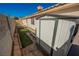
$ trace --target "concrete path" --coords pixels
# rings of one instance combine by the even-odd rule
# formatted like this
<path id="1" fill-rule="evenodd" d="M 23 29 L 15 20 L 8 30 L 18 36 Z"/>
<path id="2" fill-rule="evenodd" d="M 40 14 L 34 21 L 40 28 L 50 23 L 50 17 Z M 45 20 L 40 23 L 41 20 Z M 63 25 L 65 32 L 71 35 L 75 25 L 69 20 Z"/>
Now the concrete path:
<path id="1" fill-rule="evenodd" d="M 13 40 L 14 44 L 14 45 L 13 49 L 14 47 L 13 52 L 13 56 L 21 56 L 21 51 L 19 43 L 18 39 L 19 41 L 18 37 L 18 34 L 16 32 Z"/>

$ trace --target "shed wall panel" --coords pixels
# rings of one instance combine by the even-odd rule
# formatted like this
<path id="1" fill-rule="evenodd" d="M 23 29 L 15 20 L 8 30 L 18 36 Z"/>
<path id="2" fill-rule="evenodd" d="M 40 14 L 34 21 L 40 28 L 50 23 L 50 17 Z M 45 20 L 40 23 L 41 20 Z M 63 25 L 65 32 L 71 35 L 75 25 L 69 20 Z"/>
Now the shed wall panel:
<path id="1" fill-rule="evenodd" d="M 41 30 L 40 39 L 46 43 L 47 45 L 51 47 L 52 43 L 53 34 L 55 21 L 51 20 L 50 21 L 48 20 L 41 20 Z"/>
<path id="2" fill-rule="evenodd" d="M 75 29 L 75 22 L 72 22 L 73 21 L 59 20 L 59 23 L 58 23 L 58 28 L 57 28 L 56 39 L 55 39 L 55 43 L 54 43 L 54 51 L 56 51 L 55 53 L 57 53 L 57 55 L 66 55 L 67 52 L 67 53 L 71 42 L 70 42 L 71 39 L 70 39 L 70 35 L 72 35 L 73 31 L 72 31 L 72 27 L 74 26 L 73 30 Z M 69 45 L 67 45 L 68 43 Z M 60 52 L 62 52 L 61 54 Z M 58 52 L 57 51 L 58 51 Z"/>

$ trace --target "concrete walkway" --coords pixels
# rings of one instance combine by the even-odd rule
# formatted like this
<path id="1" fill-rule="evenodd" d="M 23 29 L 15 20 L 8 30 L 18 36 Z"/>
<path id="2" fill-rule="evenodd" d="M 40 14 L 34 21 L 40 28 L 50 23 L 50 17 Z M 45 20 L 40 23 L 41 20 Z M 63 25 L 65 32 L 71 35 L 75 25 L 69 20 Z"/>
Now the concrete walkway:
<path id="1" fill-rule="evenodd" d="M 14 43 L 13 52 L 13 56 L 21 56 L 21 54 L 22 56 L 20 47 L 19 42 L 18 35 L 19 34 L 15 33 L 13 41 Z"/>
<path id="2" fill-rule="evenodd" d="M 37 49 L 35 40 L 33 36 L 32 37 L 30 33 L 27 33 L 27 34 L 31 39 L 33 42 L 33 43 L 28 46 L 27 47 L 23 49 L 23 55 L 28 56 L 43 56 L 43 55 L 41 51 Z"/>

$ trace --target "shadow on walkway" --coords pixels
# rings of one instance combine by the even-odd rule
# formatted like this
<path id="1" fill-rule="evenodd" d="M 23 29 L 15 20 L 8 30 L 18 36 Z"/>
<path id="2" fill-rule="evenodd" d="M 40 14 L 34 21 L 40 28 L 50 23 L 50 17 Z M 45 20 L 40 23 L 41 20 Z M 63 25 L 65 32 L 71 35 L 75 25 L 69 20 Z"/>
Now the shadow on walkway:
<path id="1" fill-rule="evenodd" d="M 72 44 L 71 48 L 68 54 L 68 56 L 79 56 L 79 45 Z"/>

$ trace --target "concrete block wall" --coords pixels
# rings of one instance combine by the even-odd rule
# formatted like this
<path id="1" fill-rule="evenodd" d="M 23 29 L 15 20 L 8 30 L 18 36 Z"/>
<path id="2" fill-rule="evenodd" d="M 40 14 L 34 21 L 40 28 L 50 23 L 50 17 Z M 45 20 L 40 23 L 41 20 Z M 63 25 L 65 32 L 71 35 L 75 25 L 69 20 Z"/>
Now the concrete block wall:
<path id="1" fill-rule="evenodd" d="M 3 15 L 0 15 L 0 56 L 10 56 L 12 51 L 12 40 L 10 31 L 8 27 L 8 21 L 6 20 L 8 20 L 7 16 Z"/>

